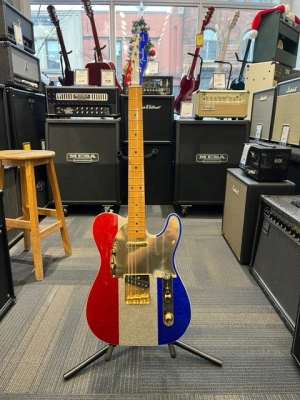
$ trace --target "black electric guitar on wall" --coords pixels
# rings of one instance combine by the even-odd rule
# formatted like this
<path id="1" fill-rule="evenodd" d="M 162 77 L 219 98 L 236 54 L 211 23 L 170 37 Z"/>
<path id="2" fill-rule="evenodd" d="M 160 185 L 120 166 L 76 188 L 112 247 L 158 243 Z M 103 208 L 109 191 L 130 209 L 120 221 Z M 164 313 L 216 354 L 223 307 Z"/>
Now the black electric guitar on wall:
<path id="1" fill-rule="evenodd" d="M 57 16 L 55 7 L 53 5 L 49 5 L 47 8 L 48 13 L 51 21 L 54 25 L 56 29 L 57 33 L 58 40 L 61 48 L 61 50 L 60 54 L 62 55 L 64 61 L 65 67 L 63 76 L 58 78 L 62 86 L 72 86 L 74 83 L 74 73 L 71 69 L 70 63 L 68 57 L 68 53 L 65 46 L 62 33 L 60 27 L 59 20 Z"/>

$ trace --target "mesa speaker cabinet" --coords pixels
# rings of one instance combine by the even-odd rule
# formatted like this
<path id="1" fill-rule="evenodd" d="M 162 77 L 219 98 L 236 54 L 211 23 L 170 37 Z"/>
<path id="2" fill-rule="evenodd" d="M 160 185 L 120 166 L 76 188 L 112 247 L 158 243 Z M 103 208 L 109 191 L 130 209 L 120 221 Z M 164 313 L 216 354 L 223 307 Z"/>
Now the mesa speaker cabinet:
<path id="1" fill-rule="evenodd" d="M 298 311 L 297 316 L 295 329 L 294 333 L 292 346 L 291 353 L 293 357 L 300 367 L 300 300 L 299 298 Z"/>
<path id="2" fill-rule="evenodd" d="M 120 120 L 82 119 L 46 119 L 46 145 L 47 149 L 55 151 L 54 162 L 62 201 L 67 204 L 88 204 L 111 205 L 120 204 L 120 163 L 118 157 L 118 153 L 120 149 L 120 142 L 119 138 Z"/>
<path id="3" fill-rule="evenodd" d="M 7 41 L 0 42 L 0 57 L 1 61 L 0 70 L 0 83 L 9 86 L 17 87 L 21 89 L 30 90 L 38 92 L 42 90 L 41 89 L 40 62 L 38 58 L 32 55 L 15 45 Z"/>
<path id="4" fill-rule="evenodd" d="M 289 181 L 275 182 L 258 182 L 244 174 L 240 168 L 227 169 L 226 188 L 222 222 L 222 233 L 231 248 L 241 264 L 250 264 L 256 224 L 258 213 L 260 198 L 262 194 L 295 194 L 295 184 Z"/>
<path id="5" fill-rule="evenodd" d="M 6 230 L 5 220 L 3 206 L 3 193 L 0 189 L 0 319 L 1 319 L 10 306 L 14 303 L 15 296 L 14 292 L 10 259 L 7 237 Z"/>
<path id="6" fill-rule="evenodd" d="M 6 88 L 6 92 L 8 107 L 11 140 L 13 149 L 23 149 L 23 143 L 29 143 L 32 150 L 39 150 L 45 148 L 45 130 L 46 108 L 45 95 L 38 93 L 31 92 L 14 88 Z M 48 191 L 48 181 L 45 164 L 35 168 L 35 174 L 38 206 L 43 207 L 48 204 L 49 200 Z"/>
<path id="7" fill-rule="evenodd" d="M 201 204 L 223 204 L 225 195 L 226 172 L 228 168 L 238 167 L 243 150 L 244 144 L 249 138 L 249 121 L 204 121 L 176 120 L 175 167 L 174 204 L 186 205 Z"/>
<path id="8" fill-rule="evenodd" d="M 0 150 L 4 150 L 11 149 L 11 144 L 9 127 L 8 112 L 7 104 L 5 87 L 4 85 L 0 85 Z"/>
<path id="9" fill-rule="evenodd" d="M 296 319 L 300 292 L 300 218 L 300 200 L 299 196 L 294 196 L 262 195 L 258 219 L 256 230 L 250 270 L 260 286 L 263 290 L 288 327 L 291 331 L 295 330 Z"/>
<path id="10" fill-rule="evenodd" d="M 265 140 L 269 140 L 271 135 L 273 125 L 275 109 L 276 101 L 276 87 L 271 88 L 259 91 L 253 93 L 253 98 L 251 118 L 250 134 L 250 138 Z"/>
<path id="11" fill-rule="evenodd" d="M 143 132 L 145 141 L 162 142 L 171 142 L 172 138 L 172 132 L 174 116 L 174 96 L 152 95 L 142 95 L 143 109 Z M 121 116 L 122 122 L 123 140 L 128 141 L 128 96 L 122 94 L 121 99 Z"/>
<path id="12" fill-rule="evenodd" d="M 300 132 L 300 115 L 298 110 L 298 106 L 300 99 L 300 78 L 297 78 L 278 84 L 277 90 L 278 90 L 274 122 L 271 139 L 277 142 L 281 142 L 283 133 L 287 138 L 286 142 L 287 144 L 299 146 Z"/>
<path id="13" fill-rule="evenodd" d="M 159 205 L 172 204 L 172 182 L 173 158 L 173 146 L 169 143 L 162 143 L 144 142 L 144 152 L 145 158 L 144 162 L 145 180 L 145 203 L 148 205 Z M 122 203 L 127 204 L 128 202 L 128 167 L 126 162 L 124 161 L 122 171 Z M 128 142 L 124 142 L 122 146 L 122 152 L 126 157 L 128 154 Z"/>
<path id="14" fill-rule="evenodd" d="M 20 26 L 22 34 L 24 49 L 30 53 L 35 53 L 34 40 L 34 35 L 33 22 L 28 19 L 20 12 L 6 1 L 4 0 L 0 0 L 0 40 L 7 40 L 15 44 L 16 44 L 15 31 L 15 25 Z"/>

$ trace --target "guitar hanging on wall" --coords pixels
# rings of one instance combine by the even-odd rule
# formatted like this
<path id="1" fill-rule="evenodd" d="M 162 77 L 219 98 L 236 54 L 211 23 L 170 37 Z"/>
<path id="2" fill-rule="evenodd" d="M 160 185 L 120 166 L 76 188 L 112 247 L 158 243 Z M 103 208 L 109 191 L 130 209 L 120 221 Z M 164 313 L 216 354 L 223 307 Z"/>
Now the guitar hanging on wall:
<path id="1" fill-rule="evenodd" d="M 221 73 L 227 49 L 230 36 L 231 32 L 235 26 L 237 22 L 240 15 L 240 11 L 236 10 L 232 18 L 229 22 L 229 24 L 227 32 L 225 37 L 220 55 L 217 61 L 218 61 L 218 65 L 216 69 L 215 73 Z M 212 89 L 214 81 L 212 76 L 209 85 L 209 89 Z"/>
<path id="2" fill-rule="evenodd" d="M 88 69 L 89 81 L 89 85 L 101 86 L 101 70 L 113 70 L 116 74 L 115 64 L 111 61 L 104 61 L 102 54 L 102 50 L 106 47 L 105 46 L 101 47 L 99 40 L 96 26 L 94 18 L 94 14 L 91 5 L 91 1 L 83 0 L 82 1 L 86 14 L 90 21 L 94 40 L 95 44 L 95 62 L 90 62 L 84 67 Z M 123 91 L 115 75 L 115 86 L 119 89 L 122 94 Z"/>
<path id="3" fill-rule="evenodd" d="M 61 48 L 61 52 L 60 53 L 64 61 L 65 66 L 65 70 L 64 71 L 63 76 L 58 78 L 59 81 L 62 86 L 72 86 L 74 83 L 74 73 L 71 69 L 70 63 L 68 58 L 68 54 L 70 54 L 70 52 L 68 53 L 65 46 L 62 33 L 60 27 L 60 25 L 59 20 L 57 16 L 55 7 L 53 5 L 49 5 L 47 8 L 48 13 L 51 21 L 54 25 L 56 29 L 57 33 L 58 40 Z"/>
<path id="4" fill-rule="evenodd" d="M 93 235 L 100 254 L 101 266 L 92 286 L 87 300 L 86 311 L 87 322 L 91 330 L 99 339 L 112 345 L 147 346 L 169 344 L 181 337 L 188 327 L 192 315 L 188 295 L 176 269 L 174 261 L 175 253 L 181 233 L 181 222 L 177 214 L 170 214 L 162 231 L 156 236 L 148 233 L 146 229 L 146 218 L 144 166 L 143 116 L 142 101 L 142 77 L 147 61 L 145 46 L 148 40 L 147 33 L 141 32 L 133 39 L 131 59 L 125 74 L 125 82 L 128 86 L 128 217 L 124 218 L 111 212 L 100 213 L 95 219 L 93 225 Z"/>
<path id="5" fill-rule="evenodd" d="M 246 49 L 242 63 L 242 64 L 238 78 L 233 79 L 230 86 L 230 89 L 237 90 L 244 90 L 245 88 L 245 79 L 244 75 L 245 69 L 249 55 L 250 51 L 251 45 L 252 40 L 249 37 L 247 44 Z"/>
<path id="6" fill-rule="evenodd" d="M 180 113 L 180 108 L 181 102 L 186 101 L 191 101 L 192 97 L 192 93 L 198 89 L 200 84 L 200 72 L 195 80 L 194 73 L 198 57 L 199 57 L 200 48 L 203 46 L 203 42 L 201 45 L 197 45 L 193 56 L 193 60 L 190 68 L 188 73 L 183 76 L 180 83 L 180 90 L 174 102 L 174 112 L 178 114 Z M 206 14 L 203 20 L 201 30 L 199 35 L 203 35 L 204 31 L 209 23 L 211 19 L 215 9 L 214 7 L 208 7 Z"/>

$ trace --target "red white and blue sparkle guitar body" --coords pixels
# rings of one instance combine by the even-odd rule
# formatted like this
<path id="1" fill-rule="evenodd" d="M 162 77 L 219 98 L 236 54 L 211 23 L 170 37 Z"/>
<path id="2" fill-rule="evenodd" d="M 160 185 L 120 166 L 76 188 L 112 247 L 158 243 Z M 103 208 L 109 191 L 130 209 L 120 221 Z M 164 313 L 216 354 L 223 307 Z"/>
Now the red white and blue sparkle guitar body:
<path id="1" fill-rule="evenodd" d="M 159 345 L 173 343 L 183 335 L 190 323 L 191 311 L 189 297 L 175 266 L 175 255 L 182 229 L 180 218 L 174 213 L 169 215 L 164 228 L 158 235 L 151 235 L 146 231 L 144 176 L 144 152 L 143 129 L 142 93 L 141 78 L 148 58 L 144 49 L 149 37 L 142 31 L 135 39 L 131 60 L 125 75 L 125 80 L 128 87 L 128 217 L 124 218 L 111 212 L 100 213 L 95 219 L 93 226 L 93 235 L 100 254 L 101 262 L 99 271 L 93 283 L 87 300 L 86 311 L 87 322 L 91 330 L 99 339 L 112 345 L 145 346 Z"/>

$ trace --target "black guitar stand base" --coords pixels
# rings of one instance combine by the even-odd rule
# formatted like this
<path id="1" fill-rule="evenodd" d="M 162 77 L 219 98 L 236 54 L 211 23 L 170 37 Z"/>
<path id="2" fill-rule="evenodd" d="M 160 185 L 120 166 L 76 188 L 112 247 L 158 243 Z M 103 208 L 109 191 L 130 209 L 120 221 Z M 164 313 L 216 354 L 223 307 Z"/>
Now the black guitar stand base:
<path id="1" fill-rule="evenodd" d="M 116 345 L 108 344 L 99 351 L 67 372 L 63 376 L 65 380 L 67 380 L 73 377 L 77 373 L 96 360 L 104 355 L 105 355 L 105 361 L 109 361 L 112 355 L 112 353 Z M 203 358 L 219 366 L 222 366 L 223 362 L 218 359 L 200 351 L 178 340 L 168 344 L 169 349 L 171 358 L 176 358 L 176 354 L 175 345 L 195 355 Z"/>

